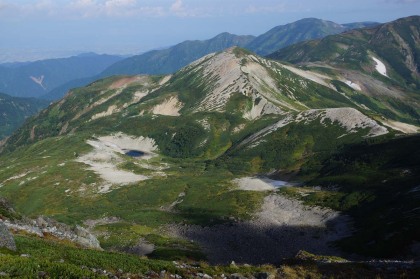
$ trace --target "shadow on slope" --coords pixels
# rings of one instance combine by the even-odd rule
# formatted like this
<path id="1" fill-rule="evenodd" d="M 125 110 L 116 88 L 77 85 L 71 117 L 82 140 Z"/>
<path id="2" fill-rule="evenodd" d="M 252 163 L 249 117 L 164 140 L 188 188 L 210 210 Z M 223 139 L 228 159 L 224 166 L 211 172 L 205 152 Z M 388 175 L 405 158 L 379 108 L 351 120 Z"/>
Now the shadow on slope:
<path id="1" fill-rule="evenodd" d="M 262 264 L 277 264 L 286 258 L 293 258 L 302 250 L 308 251 L 312 253 L 333 256 L 341 256 L 340 251 L 334 247 L 332 242 L 341 238 L 348 232 L 348 224 L 343 222 L 342 217 L 338 217 L 335 219 L 328 221 L 326 227 L 303 226 L 277 225 L 272 224 L 263 226 L 249 222 L 219 225 L 211 227 L 189 226 L 179 226 L 172 228 L 173 232 L 191 240 L 199 244 L 212 264 L 228 264 L 234 261 L 235 263 Z"/>

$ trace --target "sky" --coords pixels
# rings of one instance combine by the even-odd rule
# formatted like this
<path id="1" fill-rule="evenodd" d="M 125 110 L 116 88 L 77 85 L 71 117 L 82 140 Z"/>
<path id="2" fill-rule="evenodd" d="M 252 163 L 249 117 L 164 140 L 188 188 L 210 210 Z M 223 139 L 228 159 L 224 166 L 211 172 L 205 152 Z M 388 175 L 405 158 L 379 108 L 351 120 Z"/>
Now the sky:
<path id="1" fill-rule="evenodd" d="M 186 40 L 202 40 L 211 38 L 222 32 L 228 32 L 239 35 L 259 35 L 276 26 L 286 24 L 304 18 L 313 17 L 343 23 L 366 21 L 388 22 L 402 17 L 420 14 L 420 0 L 212 0 L 36 0 L 0 0 L 0 62 L 24 61 L 56 57 L 64 57 L 84 52 L 90 52 L 127 55 L 170 46 Z"/>

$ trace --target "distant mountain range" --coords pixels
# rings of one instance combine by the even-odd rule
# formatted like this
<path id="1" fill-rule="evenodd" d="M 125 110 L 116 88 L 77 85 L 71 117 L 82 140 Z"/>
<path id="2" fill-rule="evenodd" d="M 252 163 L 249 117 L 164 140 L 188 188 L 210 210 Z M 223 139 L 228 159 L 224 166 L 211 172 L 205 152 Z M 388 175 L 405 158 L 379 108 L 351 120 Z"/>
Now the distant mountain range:
<path id="1" fill-rule="evenodd" d="M 342 25 L 329 21 L 312 18 L 300 20 L 290 24 L 278 26 L 257 37 L 249 36 L 239 36 L 227 33 L 223 33 L 211 39 L 204 41 L 186 41 L 167 49 L 151 51 L 146 53 L 128 58 L 114 64 L 104 71 L 100 76 L 104 76 L 127 74 L 165 74 L 172 73 L 202 56 L 213 52 L 220 51 L 232 46 L 236 46 L 243 47 L 255 52 L 260 55 L 267 55 L 277 50 L 295 43 L 310 39 L 321 38 L 328 35 L 340 33 L 353 28 L 359 28 L 367 26 L 377 25 L 379 23 L 354 23 Z"/>
<path id="2" fill-rule="evenodd" d="M 47 93 L 58 86 L 75 79 L 88 77 L 96 75 L 114 63 L 122 59 L 122 57 L 109 55 L 101 55 L 91 53 L 83 55 L 75 56 L 69 58 L 51 59 L 27 63 L 9 63 L 4 65 L 0 65 L 0 91 L 13 96 L 28 97 L 39 97 Z"/>
<path id="3" fill-rule="evenodd" d="M 366 22 L 343 24 L 339 24 L 334 22 L 313 18 L 307 18 L 289 24 L 278 26 L 259 36 L 247 45 L 246 48 L 260 55 L 264 56 L 283 48 L 296 43 L 308 40 L 320 38 L 330 35 L 341 33 L 352 29 L 368 27 L 377 25 L 380 23 L 372 22 Z"/>
<path id="4" fill-rule="evenodd" d="M 243 47 L 250 43 L 255 37 L 251 36 L 240 36 L 227 33 L 222 33 L 209 40 L 199 41 L 186 41 L 169 48 L 161 50 L 155 50 L 147 52 L 143 54 L 127 58 L 114 64 L 101 73 L 101 76 L 107 76 L 127 74 L 129 75 L 142 73 L 153 74 L 166 74 L 174 72 L 205 55 L 214 52 L 220 51 L 233 46 L 238 46 Z"/>
<path id="5" fill-rule="evenodd" d="M 175 72 L 198 58 L 210 53 L 220 51 L 233 46 L 245 47 L 261 55 L 265 55 L 292 44 L 304 40 L 319 38 L 351 29 L 374 25 L 378 23 L 355 23 L 342 25 L 328 21 L 310 18 L 297 21 L 293 23 L 276 27 L 258 37 L 250 36 L 240 36 L 227 33 L 222 33 L 209 40 L 199 41 L 186 41 L 166 49 L 154 50 L 124 59 L 113 56 L 85 55 L 64 59 L 54 59 L 28 63 L 9 63 L 0 67 L 0 90 L 15 96 L 23 96 L 40 97 L 52 100 L 61 98 L 69 89 L 85 85 L 97 79 L 113 75 L 136 74 L 165 74 Z"/>
<path id="6" fill-rule="evenodd" d="M 14 97 L 1 93 L 0 94 L 0 140 L 7 136 L 11 135 L 18 127 L 22 125 L 27 118 L 37 113 L 42 109 L 46 107 L 50 103 L 45 100 L 36 99 L 32 98 L 24 98 Z"/>

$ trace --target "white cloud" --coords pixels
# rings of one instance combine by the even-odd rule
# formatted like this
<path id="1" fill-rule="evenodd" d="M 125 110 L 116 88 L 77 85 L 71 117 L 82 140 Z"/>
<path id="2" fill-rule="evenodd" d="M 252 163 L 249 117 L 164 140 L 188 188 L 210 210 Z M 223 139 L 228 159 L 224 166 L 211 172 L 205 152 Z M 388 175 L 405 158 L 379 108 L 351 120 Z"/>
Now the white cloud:
<path id="1" fill-rule="evenodd" d="M 208 13 L 202 8 L 191 8 L 185 5 L 184 4 L 182 0 L 175 0 L 170 7 L 170 10 L 171 14 L 181 17 L 191 17 L 204 16 Z"/>
<path id="2" fill-rule="evenodd" d="M 177 17 L 202 17 L 228 15 L 236 15 L 242 13 L 265 13 L 278 11 L 283 9 L 283 5 L 279 5 L 278 2 L 264 5 L 260 4 L 252 4 L 256 2 L 252 0 L 235 0 L 231 1 L 221 0 L 208 1 L 178 0 L 63 0 L 59 1 L 47 0 L 19 1 L 5 0 L 0 0 L 0 12 L 2 16 L 0 20 L 10 18 L 16 18 L 27 19 L 35 17 L 52 17 L 64 19 L 96 18 L 103 17 L 116 18 L 133 17 L 137 16 L 154 17 L 176 16 Z"/>
<path id="3" fill-rule="evenodd" d="M 286 9 L 286 5 L 284 4 L 277 4 L 279 5 L 267 6 L 262 6 L 258 5 L 258 6 L 253 5 L 249 5 L 245 10 L 246 13 L 273 13 L 284 12 Z"/>
<path id="4" fill-rule="evenodd" d="M 183 4 L 182 0 L 176 0 L 171 6 L 171 11 L 176 12 L 183 12 L 185 9 L 183 5 Z"/>
<path id="5" fill-rule="evenodd" d="M 107 14 L 111 16 L 126 16 L 128 15 L 136 8 L 137 2 L 136 0 L 107 0 L 103 5 L 103 7 L 106 13 Z"/>
<path id="6" fill-rule="evenodd" d="M 31 1 L 25 4 L 13 2 L 10 0 L 2 1 L 0 0 L 0 12 L 3 16 L 3 18 L 10 17 L 20 17 L 24 18 L 29 17 L 38 17 L 53 16 L 63 18 L 74 18 L 72 19 L 83 18 L 110 17 L 127 17 L 143 15 L 154 17 L 162 16 L 168 14 L 169 8 L 155 5 L 144 5 L 145 1 L 133 0 L 75 0 L 63 1 L 41 0 Z"/>

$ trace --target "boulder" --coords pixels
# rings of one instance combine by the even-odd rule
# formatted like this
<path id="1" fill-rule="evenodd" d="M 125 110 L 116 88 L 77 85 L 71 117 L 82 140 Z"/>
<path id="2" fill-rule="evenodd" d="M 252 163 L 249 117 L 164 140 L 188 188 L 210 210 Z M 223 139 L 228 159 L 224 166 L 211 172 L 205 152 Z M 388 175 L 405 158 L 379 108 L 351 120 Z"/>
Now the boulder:
<path id="1" fill-rule="evenodd" d="M 6 248 L 10 250 L 16 251 L 16 245 L 13 236 L 9 231 L 7 227 L 3 222 L 4 221 L 0 221 L 0 248 Z"/>
<path id="2" fill-rule="evenodd" d="M 97 238 L 86 229 L 80 226 L 76 226 L 75 232 L 76 236 L 75 238 L 75 242 L 85 247 L 97 249 L 101 249 L 100 244 Z"/>

